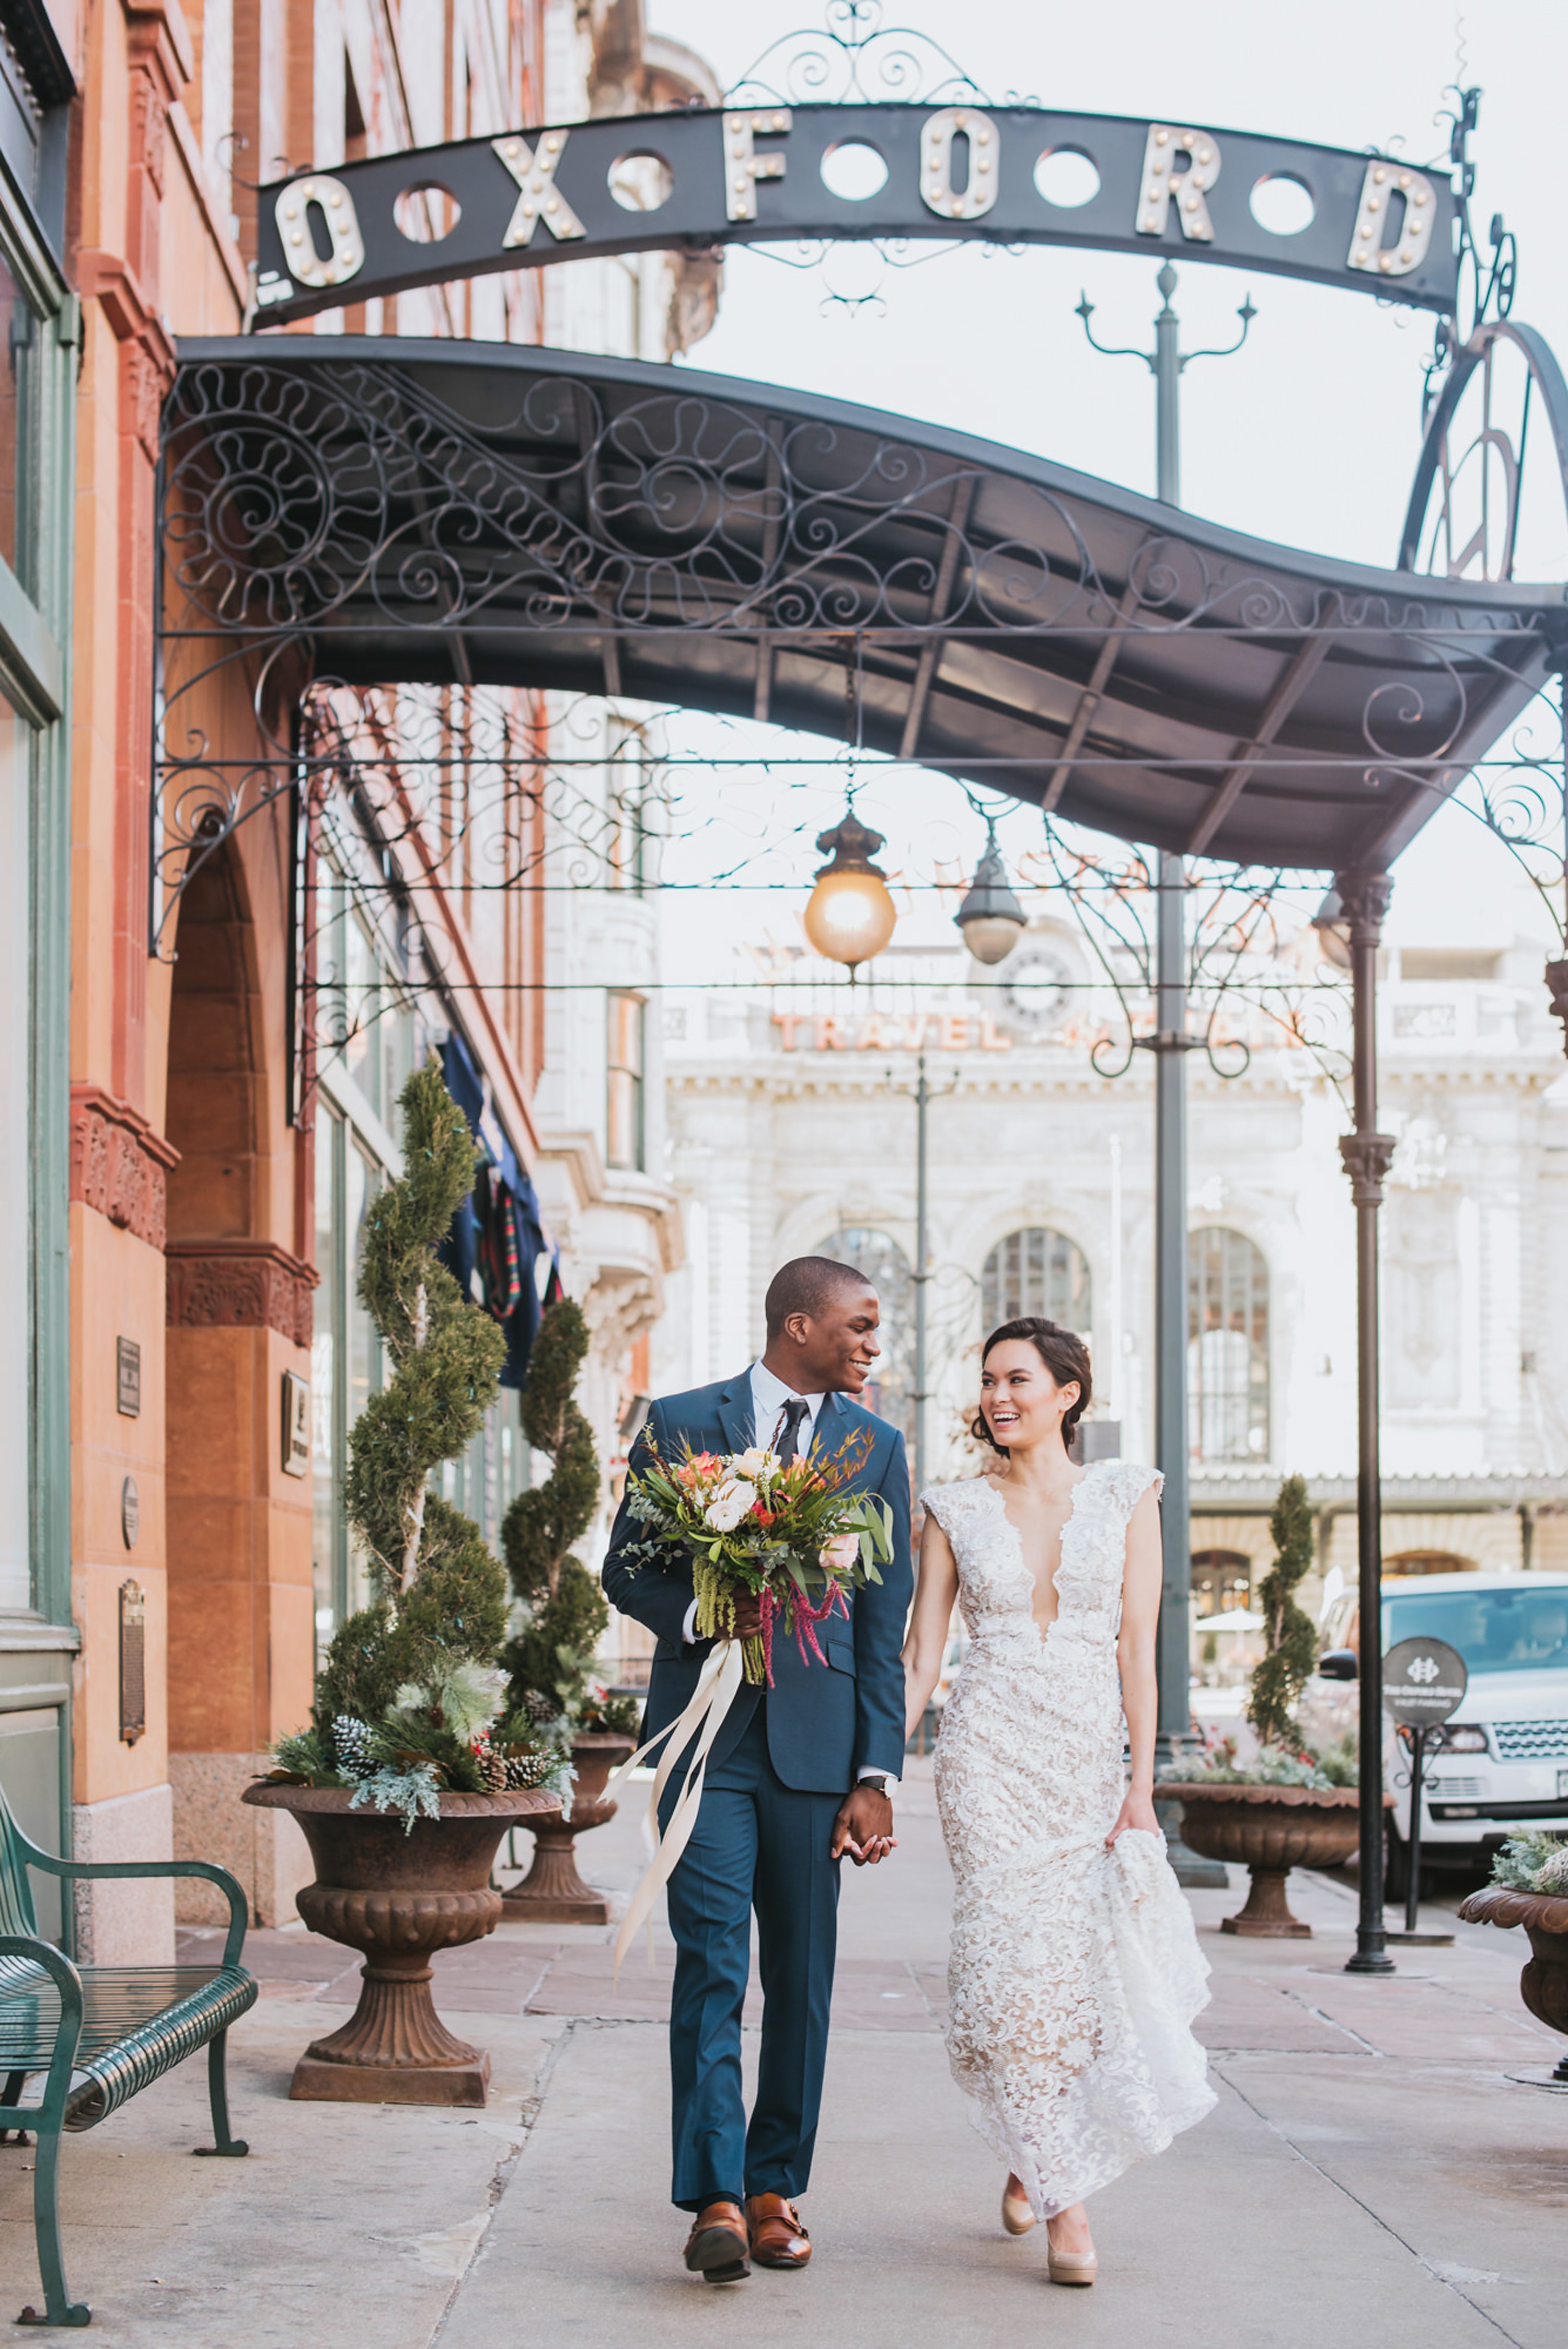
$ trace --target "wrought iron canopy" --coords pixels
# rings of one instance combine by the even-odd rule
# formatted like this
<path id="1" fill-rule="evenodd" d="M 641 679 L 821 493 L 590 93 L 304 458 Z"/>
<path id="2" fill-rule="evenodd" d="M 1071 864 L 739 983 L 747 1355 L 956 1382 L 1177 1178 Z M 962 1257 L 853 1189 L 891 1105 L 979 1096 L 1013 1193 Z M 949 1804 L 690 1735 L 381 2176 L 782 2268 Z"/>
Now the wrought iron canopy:
<path id="1" fill-rule="evenodd" d="M 315 673 L 358 684 L 483 683 L 584 690 L 757 717 L 948 771 L 1125 839 L 1249 864 L 1334 869 L 1392 858 L 1561 663 L 1568 629 L 1564 589 L 1387 573 L 1257 542 L 1021 451 L 833 400 L 642 363 L 498 345 L 301 338 L 186 342 L 163 424 L 164 638 L 204 640 L 211 661 L 296 644 Z"/>

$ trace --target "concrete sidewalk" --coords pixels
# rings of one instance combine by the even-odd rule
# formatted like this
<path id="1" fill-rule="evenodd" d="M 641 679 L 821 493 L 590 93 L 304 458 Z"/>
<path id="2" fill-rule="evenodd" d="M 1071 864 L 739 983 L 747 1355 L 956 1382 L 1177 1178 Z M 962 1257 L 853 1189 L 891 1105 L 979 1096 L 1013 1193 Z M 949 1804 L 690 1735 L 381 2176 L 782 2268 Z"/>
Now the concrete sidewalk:
<path id="1" fill-rule="evenodd" d="M 1513 2084 L 1509 2074 L 1544 2071 L 1563 2050 L 1520 2004 L 1521 1936 L 1458 1925 L 1454 1948 L 1402 1952 L 1398 1980 L 1373 1983 L 1343 1974 L 1356 1914 L 1350 1891 L 1322 1878 L 1294 1880 L 1312 1942 L 1244 1943 L 1216 1930 L 1238 1895 L 1193 1895 L 1216 1992 L 1202 2031 L 1213 2054 L 1220 2107 L 1163 2158 L 1130 2172 L 1094 2203 L 1101 2281 L 1091 2293 L 1049 2287 L 1041 2237 L 1006 2239 L 995 2216 L 1001 2181 L 947 2076 L 941 2031 L 949 1895 L 927 1764 L 911 1764 L 894 1861 L 845 1879 L 833 2051 L 809 2217 L 818 2251 L 811 2270 L 718 2291 L 686 2275 L 676 2257 L 685 2222 L 665 2202 L 667 1940 L 633 1957 L 616 1987 L 603 1933 L 513 1927 L 438 1964 L 441 2012 L 494 2055 L 492 2102 L 483 2116 L 288 2103 L 293 2060 L 356 1996 L 356 1961 L 300 1930 L 251 1937 L 266 1995 L 233 2035 L 235 2123 L 253 2148 L 245 2162 L 191 2161 L 208 2129 L 201 2065 L 188 2064 L 62 2155 L 67 2277 L 103 2349 L 603 2349 L 740 2341 L 754 2349 L 821 2342 L 853 2349 L 1030 2349 L 1047 2331 L 1091 2349 L 1136 2344 L 1284 2349 L 1558 2349 L 1564 2334 L 1561 2226 L 1568 2195 L 1568 2095 Z M 0 2147 L 0 2322 L 36 2297 L 27 2151 Z M 623 1817 L 580 1847 L 593 1879 L 624 1893 L 640 1865 L 636 1820 Z"/>

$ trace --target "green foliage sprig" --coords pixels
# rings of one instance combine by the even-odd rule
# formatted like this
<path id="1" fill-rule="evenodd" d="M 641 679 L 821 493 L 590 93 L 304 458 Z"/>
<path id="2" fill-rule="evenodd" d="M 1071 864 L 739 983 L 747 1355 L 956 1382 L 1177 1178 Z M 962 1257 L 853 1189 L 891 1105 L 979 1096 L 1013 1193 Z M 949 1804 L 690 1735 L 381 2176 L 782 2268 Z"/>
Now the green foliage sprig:
<path id="1" fill-rule="evenodd" d="M 551 1700 L 557 1712 L 574 1717 L 580 1708 L 598 1641 L 608 1623 L 609 1609 L 597 1580 L 570 1551 L 593 1521 L 600 1493 L 600 1468 L 591 1425 L 574 1401 L 574 1389 L 591 1341 L 586 1319 L 576 1302 L 562 1298 L 545 1309 L 531 1354 L 521 1403 L 522 1428 L 531 1449 L 547 1454 L 553 1464 L 544 1482 L 516 1495 L 501 1524 L 502 1547 L 513 1590 L 526 1611 L 526 1623 L 504 1651 L 514 1704 L 523 1706 L 531 1692 Z"/>
<path id="2" fill-rule="evenodd" d="M 1505 1841 L 1493 1858 L 1492 1881 L 1517 1890 L 1568 1898 L 1568 1838 L 1548 1830 L 1523 1830 Z"/>
<path id="3" fill-rule="evenodd" d="M 1264 1652 L 1251 1677 L 1245 1713 L 1263 1746 L 1300 1746 L 1302 1737 L 1295 1720 L 1295 1708 L 1316 1660 L 1316 1632 L 1310 1617 L 1295 1603 L 1294 1593 L 1313 1563 L 1313 1531 L 1305 1480 L 1296 1475 L 1283 1481 L 1270 1521 L 1275 1554 L 1273 1566 L 1262 1583 L 1258 1599 L 1264 1619 Z"/>

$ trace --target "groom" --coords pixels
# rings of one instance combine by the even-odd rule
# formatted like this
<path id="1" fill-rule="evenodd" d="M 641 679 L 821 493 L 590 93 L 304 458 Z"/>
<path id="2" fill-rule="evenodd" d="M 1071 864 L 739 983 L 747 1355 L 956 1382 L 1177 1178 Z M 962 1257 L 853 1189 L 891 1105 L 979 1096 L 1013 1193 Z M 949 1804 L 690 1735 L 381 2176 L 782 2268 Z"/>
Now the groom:
<path id="1" fill-rule="evenodd" d="M 859 1271 L 828 1258 L 810 1256 L 784 1265 L 766 1293 L 767 1349 L 748 1371 L 720 1383 L 655 1402 L 629 1464 L 638 1471 L 650 1444 L 667 1461 L 690 1449 L 733 1453 L 765 1444 L 787 1460 L 809 1452 L 826 1458 L 857 1437 L 864 1454 L 849 1489 L 882 1495 L 892 1512 L 892 1555 L 881 1581 L 855 1591 L 850 1622 L 834 1615 L 817 1634 L 827 1661 L 804 1664 L 793 1640 L 774 1640 L 772 1688 L 742 1687 L 710 1755 L 696 1827 L 668 1883 L 668 1918 L 677 1949 L 670 2023 L 675 2204 L 694 2215 L 685 2264 L 715 2282 L 748 2276 L 749 2259 L 771 2268 L 803 2268 L 811 2250 L 794 2202 L 808 2182 L 820 2103 L 834 1968 L 840 1857 L 873 1864 L 893 1847 L 892 1800 L 903 1752 L 904 1686 L 900 1653 L 911 1593 L 908 1480 L 903 1435 L 856 1403 L 879 1352 L 877 1292 Z M 622 1504 L 602 1575 L 612 1603 L 657 1634 L 644 1733 L 651 1737 L 685 1711 L 713 1643 L 695 1638 L 696 1598 L 690 1564 L 646 1565 L 626 1557 L 641 1529 Z M 763 2012 L 758 2094 L 748 2127 L 743 2105 L 740 2047 L 752 1909 L 757 1914 Z M 758 1603 L 737 1603 L 737 1636 L 760 1629 Z M 667 1816 L 683 1771 L 665 1796 Z"/>

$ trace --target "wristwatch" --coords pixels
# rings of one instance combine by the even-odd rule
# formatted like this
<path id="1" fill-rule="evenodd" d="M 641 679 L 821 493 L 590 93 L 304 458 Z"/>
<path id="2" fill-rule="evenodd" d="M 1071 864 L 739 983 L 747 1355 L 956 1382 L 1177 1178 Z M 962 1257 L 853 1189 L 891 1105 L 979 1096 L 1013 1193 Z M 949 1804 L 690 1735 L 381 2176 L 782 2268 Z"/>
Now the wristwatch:
<path id="1" fill-rule="evenodd" d="M 888 1794 L 888 1778 L 884 1775 L 868 1775 L 858 1781 L 856 1791 L 870 1789 L 886 1797 Z"/>

